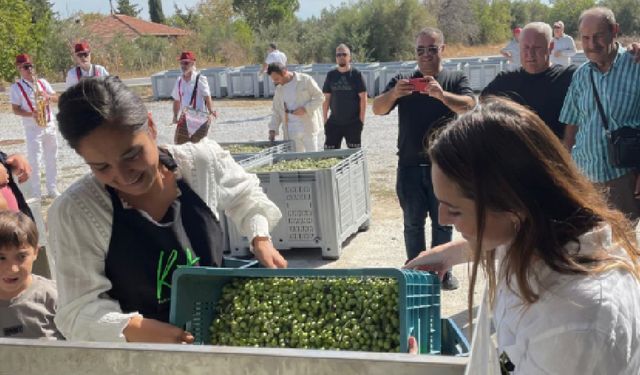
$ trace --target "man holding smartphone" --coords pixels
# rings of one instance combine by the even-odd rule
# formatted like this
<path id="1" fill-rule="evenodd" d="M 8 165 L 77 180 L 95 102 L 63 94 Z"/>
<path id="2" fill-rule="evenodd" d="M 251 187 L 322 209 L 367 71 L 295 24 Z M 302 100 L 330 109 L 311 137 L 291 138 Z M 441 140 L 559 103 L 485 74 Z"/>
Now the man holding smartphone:
<path id="1" fill-rule="evenodd" d="M 382 94 L 375 98 L 372 111 L 379 116 L 389 114 L 397 105 L 399 121 L 398 146 L 398 165 L 396 190 L 403 213 L 405 245 L 408 259 L 413 259 L 422 251 L 426 249 L 425 230 L 426 216 L 431 217 L 431 247 L 451 241 L 452 227 L 439 225 L 438 218 L 438 202 L 434 194 L 431 179 L 431 164 L 425 152 L 425 140 L 433 129 L 447 120 L 474 107 L 475 99 L 467 78 L 464 72 L 443 70 L 441 62 L 445 46 L 443 32 L 434 28 L 424 28 L 416 38 L 416 55 L 418 62 L 418 69 L 409 75 L 398 75 L 391 80 Z M 450 271 L 445 274 L 442 285 L 443 289 L 450 290 L 458 288 L 458 282 Z"/>
<path id="2" fill-rule="evenodd" d="M 323 114 L 325 134 L 324 149 L 340 149 L 343 137 L 345 140 L 348 148 L 361 148 L 361 139 L 367 103 L 367 90 L 361 72 L 352 66 L 350 49 L 344 44 L 340 44 L 336 49 L 336 56 L 337 68 L 327 74 L 323 87 L 323 91 L 325 98 L 323 105 Z"/>

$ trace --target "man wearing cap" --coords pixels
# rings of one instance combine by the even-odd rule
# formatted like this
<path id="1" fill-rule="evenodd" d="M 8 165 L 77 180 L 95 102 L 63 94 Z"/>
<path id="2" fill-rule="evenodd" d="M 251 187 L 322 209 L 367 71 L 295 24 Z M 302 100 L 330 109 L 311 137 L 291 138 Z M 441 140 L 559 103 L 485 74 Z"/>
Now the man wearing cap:
<path id="1" fill-rule="evenodd" d="M 33 62 L 28 54 L 19 54 L 14 61 L 21 78 L 11 85 L 10 96 L 13 113 L 22 117 L 25 133 L 28 158 L 32 168 L 33 173 L 30 179 L 31 187 L 31 197 L 41 198 L 40 173 L 40 158 L 44 159 L 46 182 L 49 198 L 56 198 L 59 194 L 56 183 L 57 173 L 57 149 L 56 126 L 49 102 L 57 102 L 57 95 L 48 82 L 40 77 L 36 82 L 34 75 Z M 45 112 L 43 116 L 44 120 L 40 126 L 36 122 L 39 112 L 38 100 L 43 102 L 42 108 Z M 41 95 L 36 101 L 35 94 L 37 90 Z"/>
<path id="2" fill-rule="evenodd" d="M 177 124 L 174 140 L 176 144 L 191 142 L 196 142 L 207 136 L 210 124 L 217 114 L 213 109 L 211 94 L 207 78 L 198 72 L 195 65 L 196 57 L 192 51 L 183 51 L 179 58 L 182 75 L 177 79 L 172 92 L 173 104 L 173 123 Z M 179 120 L 185 108 L 190 108 L 202 114 L 209 113 L 205 122 L 194 132 L 190 135 L 185 122 Z"/>
<path id="3" fill-rule="evenodd" d="M 81 78 L 86 77 L 102 77 L 110 75 L 108 72 L 103 66 L 95 64 L 91 64 L 91 52 L 89 44 L 85 41 L 77 43 L 74 47 L 74 59 L 77 65 L 73 68 L 69 70 L 66 79 L 66 89 L 78 83 Z"/>
<path id="4" fill-rule="evenodd" d="M 564 22 L 559 20 L 553 24 L 553 32 L 554 36 L 553 41 L 553 49 L 550 56 L 551 64 L 556 64 L 564 66 L 568 66 L 570 63 L 570 58 L 575 55 L 577 51 L 575 43 L 572 37 L 564 33 Z"/>
<path id="5" fill-rule="evenodd" d="M 519 38 L 521 31 L 521 27 L 517 27 L 513 29 L 513 39 L 500 51 L 502 55 L 508 59 L 508 63 L 505 70 L 510 71 L 518 69 L 521 65 L 520 56 L 520 49 Z"/>

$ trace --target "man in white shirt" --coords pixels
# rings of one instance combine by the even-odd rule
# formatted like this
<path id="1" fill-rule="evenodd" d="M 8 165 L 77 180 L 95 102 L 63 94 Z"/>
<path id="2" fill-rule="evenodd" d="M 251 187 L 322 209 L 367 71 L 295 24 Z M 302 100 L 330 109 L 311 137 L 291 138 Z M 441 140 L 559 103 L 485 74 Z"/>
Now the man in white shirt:
<path id="1" fill-rule="evenodd" d="M 213 108 L 211 94 L 207 78 L 199 73 L 196 68 L 196 55 L 191 51 L 183 51 L 179 57 L 182 75 L 177 79 L 172 92 L 173 104 L 173 123 L 178 124 L 174 140 L 176 144 L 186 143 L 187 141 L 196 142 L 203 138 L 207 135 L 210 123 L 217 115 Z M 190 108 L 201 113 L 208 113 L 207 123 L 201 126 L 191 134 L 189 134 L 185 124 L 178 123 L 180 118 L 186 108 Z"/>
<path id="2" fill-rule="evenodd" d="M 41 198 L 40 173 L 40 159 L 44 158 L 47 191 L 49 198 L 55 198 L 60 195 L 57 189 L 56 181 L 57 175 L 57 150 L 56 127 L 53 114 L 49 105 L 51 101 L 57 102 L 57 97 L 55 92 L 47 81 L 41 78 L 36 81 L 32 61 L 28 54 L 21 54 L 16 57 L 16 67 L 21 77 L 10 87 L 10 98 L 13 113 L 21 117 L 25 131 L 27 154 L 33 172 L 30 180 L 31 186 L 31 197 Z M 36 101 L 36 90 L 39 94 Z"/>
<path id="3" fill-rule="evenodd" d="M 268 52 L 267 56 L 261 70 L 261 75 L 266 71 L 269 64 L 275 63 L 279 63 L 285 66 L 287 65 L 287 59 L 286 55 L 282 52 L 278 50 L 277 46 L 274 42 L 269 44 Z"/>
<path id="4" fill-rule="evenodd" d="M 513 29 L 513 39 L 500 51 L 502 55 L 508 59 L 508 63 L 504 70 L 510 71 L 518 69 L 521 65 L 520 56 L 520 49 L 519 38 L 521 31 L 521 27 L 517 27 Z"/>
<path id="5" fill-rule="evenodd" d="M 553 49 L 550 57 L 550 61 L 553 65 L 557 64 L 567 67 L 570 63 L 570 58 L 575 55 L 577 51 L 575 43 L 572 37 L 564 33 L 564 25 L 563 21 L 556 21 L 553 25 L 553 32 L 554 36 L 553 41 Z"/>
<path id="6" fill-rule="evenodd" d="M 309 152 L 318 151 L 317 137 L 322 121 L 322 106 L 324 99 L 324 94 L 312 77 L 306 74 L 297 72 L 290 72 L 282 63 L 272 63 L 268 65 L 267 73 L 276 85 L 273 102 L 271 121 L 269 125 L 269 140 L 274 141 L 279 132 L 280 125 L 283 124 L 283 140 L 293 140 L 295 152 Z"/>
<path id="7" fill-rule="evenodd" d="M 66 89 L 78 83 L 81 78 L 86 77 L 95 77 L 108 76 L 109 74 L 105 67 L 91 63 L 91 50 L 89 44 L 85 41 L 76 43 L 74 47 L 74 59 L 77 65 L 68 71 L 66 79 Z"/>

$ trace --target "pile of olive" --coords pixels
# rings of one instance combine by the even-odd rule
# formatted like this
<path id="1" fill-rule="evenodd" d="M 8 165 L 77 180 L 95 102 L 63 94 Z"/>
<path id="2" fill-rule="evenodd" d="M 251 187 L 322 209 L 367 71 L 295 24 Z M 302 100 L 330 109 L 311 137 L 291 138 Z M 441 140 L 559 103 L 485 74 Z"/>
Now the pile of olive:
<path id="1" fill-rule="evenodd" d="M 310 278 L 240 278 L 226 284 L 216 308 L 216 316 L 211 327 L 212 345 L 296 348 L 392 352 L 398 352 L 400 347 L 399 338 L 398 288 L 397 280 L 386 278 L 368 278 L 350 277 Z"/>

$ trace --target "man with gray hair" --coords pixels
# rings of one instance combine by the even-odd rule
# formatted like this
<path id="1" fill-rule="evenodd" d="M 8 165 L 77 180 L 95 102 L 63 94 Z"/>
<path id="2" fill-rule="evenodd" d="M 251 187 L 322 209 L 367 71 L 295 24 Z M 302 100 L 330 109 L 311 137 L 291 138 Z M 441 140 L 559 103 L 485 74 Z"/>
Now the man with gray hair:
<path id="1" fill-rule="evenodd" d="M 373 105 L 373 112 L 378 115 L 388 115 L 397 105 L 399 122 L 398 143 L 398 165 L 396 190 L 403 213 L 405 246 L 408 259 L 413 259 L 422 251 L 426 249 L 425 226 L 427 214 L 431 220 L 431 248 L 451 241 L 452 227 L 440 225 L 438 218 L 439 203 L 434 193 L 431 178 L 431 164 L 425 152 L 425 140 L 433 130 L 453 117 L 474 107 L 475 99 L 467 77 L 463 71 L 444 70 L 442 64 L 442 55 L 445 49 L 444 36 L 440 30 L 433 28 L 425 28 L 416 36 L 415 47 L 418 69 L 409 75 L 398 75 L 391 80 L 382 94 L 375 98 Z M 449 270 L 444 276 L 442 289 L 458 289 L 458 282 Z"/>
<path id="2" fill-rule="evenodd" d="M 615 40 L 620 29 L 612 11 L 604 7 L 596 7 L 584 11 L 579 18 L 579 30 L 584 51 L 589 61 L 578 68 L 574 75 L 560 115 L 560 121 L 568 124 L 565 136 L 565 144 L 572 152 L 572 156 L 578 166 L 587 177 L 598 186 L 607 190 L 609 203 L 633 220 L 640 218 L 640 180 L 633 169 L 620 167 L 610 157 L 608 150 L 608 133 L 624 127 L 640 129 L 640 64 L 634 63 L 634 57 Z"/>
<path id="3" fill-rule="evenodd" d="M 361 148 L 361 139 L 367 103 L 367 92 L 362 73 L 351 65 L 351 51 L 345 44 L 340 44 L 336 49 L 336 61 L 338 66 L 327 74 L 323 87 L 325 99 L 323 103 L 323 113 L 325 136 L 324 149 L 340 149 L 343 137 L 348 148 Z"/>
<path id="4" fill-rule="evenodd" d="M 516 102 L 527 106 L 534 110 L 559 138 L 563 138 L 564 126 L 558 119 L 576 66 L 570 65 L 566 67 L 559 65 L 551 65 L 550 56 L 552 49 L 552 30 L 548 24 L 541 22 L 534 22 L 526 25 L 520 34 L 520 59 L 522 67 L 514 71 L 502 72 L 496 76 L 494 80 L 488 84 L 482 92 L 481 96 L 505 96 Z"/>

